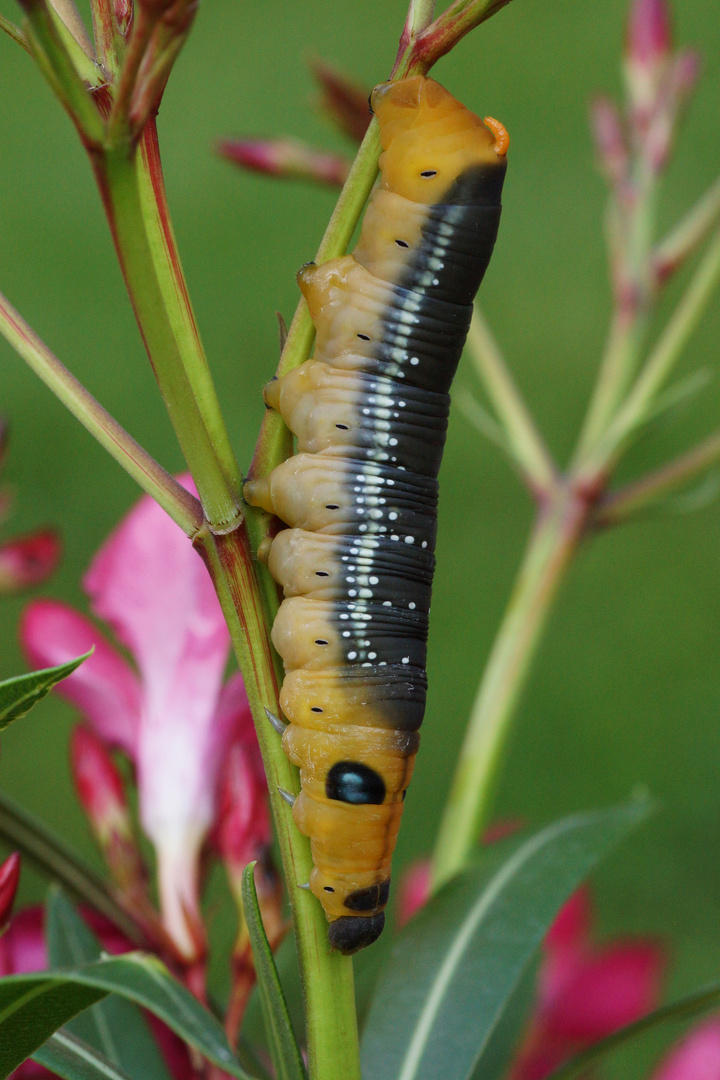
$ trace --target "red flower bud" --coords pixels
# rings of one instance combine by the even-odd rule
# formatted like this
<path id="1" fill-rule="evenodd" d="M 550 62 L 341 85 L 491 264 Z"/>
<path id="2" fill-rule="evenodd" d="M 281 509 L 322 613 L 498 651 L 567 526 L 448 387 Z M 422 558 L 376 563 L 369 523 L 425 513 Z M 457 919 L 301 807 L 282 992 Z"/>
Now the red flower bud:
<path id="1" fill-rule="evenodd" d="M 13 593 L 42 583 L 56 570 L 61 554 L 61 545 L 58 533 L 50 528 L 39 532 L 12 540 L 0 545 L 0 594 Z"/>
<path id="2" fill-rule="evenodd" d="M 20 853 L 14 852 L 0 866 L 0 933 L 2 933 L 8 925 L 20 878 L 21 860 Z"/>
<path id="3" fill-rule="evenodd" d="M 647 68 L 662 64 L 668 59 L 672 46 L 672 34 L 669 8 L 666 0 L 634 0 L 629 13 L 626 36 L 626 53 L 628 61 L 638 66 Z"/>
<path id="4" fill-rule="evenodd" d="M 113 877 L 128 901 L 143 909 L 145 901 L 145 869 L 135 841 L 134 831 L 125 796 L 123 780 L 104 742 L 87 727 L 80 725 L 73 730 L 70 747 L 72 772 L 78 797 Z"/>
<path id="5" fill-rule="evenodd" d="M 314 75 L 322 89 L 321 107 L 341 130 L 357 143 L 361 142 L 372 118 L 368 103 L 369 89 L 354 82 L 321 61 L 315 61 L 312 66 Z"/>
<path id="6" fill-rule="evenodd" d="M 245 140 L 224 140 L 217 147 L 222 156 L 248 170 L 286 179 L 304 179 L 341 187 L 348 174 L 350 163 L 341 156 L 319 151 L 299 141 L 290 139 L 249 139 Z"/>

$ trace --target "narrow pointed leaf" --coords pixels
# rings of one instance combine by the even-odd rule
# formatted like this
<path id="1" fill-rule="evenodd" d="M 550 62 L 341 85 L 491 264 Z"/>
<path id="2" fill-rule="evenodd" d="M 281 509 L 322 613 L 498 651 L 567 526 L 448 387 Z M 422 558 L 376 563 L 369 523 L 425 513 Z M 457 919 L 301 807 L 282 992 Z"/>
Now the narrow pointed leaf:
<path id="1" fill-rule="evenodd" d="M 466 1080 L 477 1070 L 482 1076 L 482 1059 L 502 1021 L 513 994 L 562 903 L 577 888 L 600 858 L 649 813 L 650 805 L 645 802 L 574 816 L 555 823 L 523 842 L 502 863 L 498 852 L 488 852 L 482 864 L 457 876 L 434 897 L 399 937 L 376 993 L 365 1028 L 362 1045 L 363 1075 L 379 1080 Z"/>
<path id="2" fill-rule="evenodd" d="M 128 913 L 112 896 L 103 880 L 94 873 L 60 837 L 55 834 L 43 823 L 28 813 L 0 790 L 0 837 L 34 863 L 42 873 L 59 881 L 76 899 L 87 904 L 106 917 L 136 945 L 147 944 L 140 928 Z"/>
<path id="3" fill-rule="evenodd" d="M 111 995 L 70 1021 L 69 1032 L 97 1051 L 111 1063 L 131 1076 L 141 1077 L 145 1080 L 170 1080 L 164 1059 L 143 1015 L 136 1006 L 116 995 Z M 58 887 L 54 886 L 50 890 L 46 911 L 46 933 L 50 968 L 73 969 L 100 959 L 101 947 L 96 937 Z"/>
<path id="4" fill-rule="evenodd" d="M 25 716 L 35 704 L 43 698 L 53 686 L 71 674 L 86 659 L 91 655 L 92 650 L 83 656 L 58 666 L 29 673 L 0 682 L 0 730 L 4 729 L 12 722 Z"/>
<path id="5" fill-rule="evenodd" d="M 113 992 L 151 1012 L 162 1020 L 189 1045 L 236 1080 L 251 1080 L 232 1053 L 221 1025 L 170 973 L 156 957 L 139 953 L 130 953 L 120 957 L 107 958 L 71 972 L 50 972 L 0 978 L 0 1080 L 4 1080 L 15 1067 L 41 1047 L 53 1033 L 82 1011 Z"/>
<path id="6" fill-rule="evenodd" d="M 270 1051 L 276 1072 L 277 1080 L 305 1080 L 305 1073 L 300 1052 L 294 1035 L 286 1002 L 272 953 L 265 933 L 254 882 L 254 862 L 244 869 L 242 880 L 243 909 L 251 942 L 265 1027 Z"/>
<path id="7" fill-rule="evenodd" d="M 64 1080 L 131 1080 L 128 1075 L 94 1048 L 68 1032 L 64 1030 L 54 1034 L 32 1057 L 34 1061 L 43 1066 Z M 143 1076 L 142 1071 L 133 1073 L 135 1080 Z"/>
<path id="8" fill-rule="evenodd" d="M 690 1019 L 718 1006 L 720 1002 L 720 983 L 714 983 L 693 994 L 662 1007 L 644 1017 L 640 1020 L 619 1030 L 609 1037 L 594 1044 L 591 1048 L 575 1057 L 553 1073 L 548 1080 L 571 1080 L 575 1077 L 589 1075 L 590 1069 L 608 1055 L 623 1045 L 666 1023 Z"/>

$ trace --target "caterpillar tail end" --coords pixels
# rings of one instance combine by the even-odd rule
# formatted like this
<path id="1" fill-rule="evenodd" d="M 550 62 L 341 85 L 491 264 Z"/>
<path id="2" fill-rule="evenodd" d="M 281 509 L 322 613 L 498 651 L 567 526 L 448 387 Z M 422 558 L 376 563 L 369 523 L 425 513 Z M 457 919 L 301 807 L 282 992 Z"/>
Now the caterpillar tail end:
<path id="1" fill-rule="evenodd" d="M 495 151 L 499 157 L 505 157 L 509 147 L 510 137 L 508 131 L 501 122 L 487 115 L 483 121 L 495 137 Z"/>
<path id="2" fill-rule="evenodd" d="M 385 912 L 369 917 L 343 916 L 330 923 L 328 934 L 329 942 L 332 948 L 344 955 L 351 955 L 372 944 L 380 937 L 385 925 Z"/>

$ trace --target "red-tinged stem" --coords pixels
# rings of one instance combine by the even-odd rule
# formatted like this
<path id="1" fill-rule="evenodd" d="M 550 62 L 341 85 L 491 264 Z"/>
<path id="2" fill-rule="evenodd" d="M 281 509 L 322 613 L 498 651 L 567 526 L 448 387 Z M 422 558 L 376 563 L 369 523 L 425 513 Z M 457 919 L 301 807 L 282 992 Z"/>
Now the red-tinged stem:
<path id="1" fill-rule="evenodd" d="M 610 493 L 599 503 L 595 517 L 595 525 L 602 527 L 631 520 L 644 510 L 650 507 L 720 461 L 720 432 L 716 432 L 700 444 L 675 460 L 666 464 L 655 471 L 617 491 Z"/>
<path id="2" fill-rule="evenodd" d="M 4 297 L 0 293 L 0 332 L 31 368 L 96 439 L 140 486 L 158 502 L 175 522 L 191 537 L 200 527 L 203 520 L 200 503 L 148 454 L 92 396 L 53 354 Z"/>

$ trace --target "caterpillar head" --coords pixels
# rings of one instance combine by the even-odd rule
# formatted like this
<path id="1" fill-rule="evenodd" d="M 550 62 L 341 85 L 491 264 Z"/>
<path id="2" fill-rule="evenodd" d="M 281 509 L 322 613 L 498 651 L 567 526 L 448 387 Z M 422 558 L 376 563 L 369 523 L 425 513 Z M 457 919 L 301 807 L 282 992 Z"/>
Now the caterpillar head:
<path id="1" fill-rule="evenodd" d="M 383 186 L 412 201 L 430 204 L 445 202 L 482 204 L 499 200 L 499 190 L 504 175 L 507 137 L 501 125 L 492 130 L 478 117 L 456 100 L 450 93 L 434 80 L 418 76 L 410 79 L 381 84 L 372 91 L 371 105 L 380 123 L 383 152 L 380 158 Z"/>

